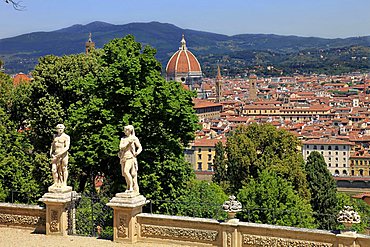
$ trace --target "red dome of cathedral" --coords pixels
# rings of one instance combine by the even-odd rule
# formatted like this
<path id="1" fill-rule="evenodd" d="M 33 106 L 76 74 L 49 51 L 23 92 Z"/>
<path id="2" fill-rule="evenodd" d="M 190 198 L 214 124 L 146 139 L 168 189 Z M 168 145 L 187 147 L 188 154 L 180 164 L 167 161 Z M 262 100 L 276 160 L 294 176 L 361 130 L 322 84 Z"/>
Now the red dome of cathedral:
<path id="1" fill-rule="evenodd" d="M 196 57 L 188 50 L 186 46 L 186 42 L 183 34 L 181 42 L 181 46 L 178 51 L 174 53 L 168 62 L 166 68 L 167 80 L 185 81 L 189 77 L 201 77 L 202 73 L 200 65 Z"/>

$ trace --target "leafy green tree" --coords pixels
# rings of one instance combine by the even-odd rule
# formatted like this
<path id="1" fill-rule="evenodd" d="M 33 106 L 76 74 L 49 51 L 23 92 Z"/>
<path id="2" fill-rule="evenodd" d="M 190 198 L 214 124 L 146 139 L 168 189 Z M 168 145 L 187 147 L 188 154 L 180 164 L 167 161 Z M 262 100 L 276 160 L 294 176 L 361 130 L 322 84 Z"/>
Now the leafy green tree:
<path id="1" fill-rule="evenodd" d="M 30 203 L 37 201 L 40 196 L 45 192 L 48 183 L 50 179 L 46 172 L 49 170 L 46 162 L 47 159 L 45 155 L 39 154 L 34 151 L 28 137 L 28 132 L 18 132 L 15 124 L 10 119 L 8 114 L 0 107 L 0 186 L 1 190 L 0 195 L 0 199 L 4 201 L 9 201 L 13 200 L 17 202 Z"/>
<path id="2" fill-rule="evenodd" d="M 240 126 L 229 136 L 226 144 L 227 168 L 227 180 L 230 185 L 230 192 L 235 194 L 246 184 L 250 178 L 257 178 L 260 171 L 267 169 L 275 172 L 280 176 L 291 182 L 295 189 L 302 198 L 309 199 L 310 196 L 304 170 L 304 161 L 302 156 L 298 149 L 300 142 L 297 138 L 286 130 L 280 129 L 268 124 L 252 124 L 248 126 Z M 216 159 L 220 159 L 218 156 Z"/>
<path id="3" fill-rule="evenodd" d="M 219 184 L 222 188 L 227 190 L 228 187 L 227 182 L 227 174 L 226 157 L 225 148 L 222 143 L 223 142 L 218 142 L 215 146 L 215 153 L 216 153 L 213 164 L 214 172 L 212 179 L 213 182 Z"/>
<path id="4" fill-rule="evenodd" d="M 252 178 L 247 185 L 241 189 L 238 195 L 238 199 L 242 203 L 244 210 L 239 214 L 242 220 L 260 223 L 273 224 L 287 226 L 293 226 L 311 228 L 315 227 L 312 209 L 308 201 L 297 195 L 292 184 L 280 176 L 275 172 L 266 169 L 258 173 L 258 178 Z"/>
<path id="5" fill-rule="evenodd" d="M 30 91 L 31 85 L 28 83 L 21 83 L 16 86 L 13 85 L 13 81 L 10 76 L 0 71 L 0 106 L 4 109 L 6 113 L 10 114 L 11 119 L 19 128 L 23 121 L 27 121 L 27 118 L 29 114 L 28 110 L 30 109 L 30 99 L 31 89 Z"/>
<path id="6" fill-rule="evenodd" d="M 32 140 L 39 152 L 48 152 L 53 131 L 57 123 L 63 122 L 67 126 L 66 131 L 71 137 L 70 181 L 77 190 L 83 191 L 89 178 L 98 172 L 102 172 L 113 181 L 111 187 L 113 191 L 119 191 L 123 189 L 124 180 L 121 175 L 119 160 L 117 156 L 120 136 L 122 136 L 123 127 L 128 124 L 134 125 L 136 134 L 142 143 L 144 151 L 139 155 L 139 181 L 142 194 L 149 198 L 162 199 L 175 199 L 185 192 L 187 182 L 194 176 L 189 163 L 184 160 L 183 149 L 194 136 L 197 125 L 197 118 L 192 107 L 192 99 L 193 93 L 185 90 L 180 83 L 172 81 L 166 82 L 161 75 L 161 65 L 155 58 L 155 49 L 148 47 L 142 48 L 141 44 L 135 41 L 133 36 L 129 35 L 121 39 L 115 39 L 105 45 L 103 49 L 98 49 L 88 55 L 82 54 L 59 57 L 49 56 L 41 58 L 33 73 L 34 79 L 31 96 L 30 113 L 32 128 Z"/>
<path id="7" fill-rule="evenodd" d="M 226 218 L 226 213 L 222 209 L 222 204 L 227 200 L 228 196 L 224 192 L 221 187 L 214 183 L 205 181 L 192 180 L 192 181 L 188 183 L 187 192 L 180 196 L 177 200 L 170 202 L 166 202 L 162 204 L 165 212 L 169 214 L 173 214 L 177 215 L 197 217 L 207 218 L 224 219 Z"/>
<path id="8" fill-rule="evenodd" d="M 336 218 L 332 217 L 338 214 L 337 202 L 336 189 L 336 183 L 329 171 L 322 155 L 319 152 L 315 151 L 311 152 L 307 159 L 307 162 L 305 167 L 307 180 L 311 194 L 311 199 L 310 203 L 312 208 L 315 213 L 315 218 L 319 228 L 326 229 L 335 229 L 337 225 Z"/>

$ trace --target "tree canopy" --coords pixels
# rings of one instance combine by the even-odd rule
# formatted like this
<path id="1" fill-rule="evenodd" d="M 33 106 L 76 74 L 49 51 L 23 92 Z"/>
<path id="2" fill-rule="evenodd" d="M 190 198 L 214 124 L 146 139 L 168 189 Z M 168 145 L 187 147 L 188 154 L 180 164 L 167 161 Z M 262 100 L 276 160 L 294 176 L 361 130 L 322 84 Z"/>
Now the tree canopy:
<path id="1" fill-rule="evenodd" d="M 31 124 L 30 138 L 36 153 L 48 153 L 56 124 L 63 122 L 66 126 L 66 133 L 71 136 L 71 142 L 69 167 L 70 173 L 69 182 L 77 191 L 83 191 L 88 180 L 98 172 L 103 172 L 112 182 L 112 193 L 123 190 L 124 180 L 121 175 L 119 160 L 117 156 L 119 143 L 125 125 L 132 124 L 144 150 L 139 157 L 139 183 L 141 191 L 147 198 L 166 199 L 175 199 L 185 191 L 187 182 L 193 177 L 193 171 L 184 158 L 183 149 L 194 136 L 198 121 L 192 106 L 193 93 L 184 89 L 180 83 L 172 81 L 168 82 L 161 76 L 161 65 L 155 58 L 155 49 L 148 46 L 142 48 L 141 44 L 135 41 L 133 36 L 129 35 L 123 38 L 112 40 L 101 49 L 95 50 L 88 55 L 81 54 L 59 57 L 50 55 L 40 59 L 32 74 L 34 78 L 27 103 L 21 106 L 27 114 L 26 118 Z"/>
<path id="2" fill-rule="evenodd" d="M 40 197 L 47 187 L 48 179 L 45 175 L 48 168 L 46 154 L 40 154 L 35 151 L 29 136 L 29 131 L 21 127 L 21 120 L 24 113 L 21 105 L 27 103 L 26 99 L 29 91 L 29 85 L 25 84 L 21 84 L 17 87 L 13 86 L 11 78 L 0 71 L 0 201 L 30 202 L 34 202 Z"/>
<path id="3" fill-rule="evenodd" d="M 292 183 L 294 188 L 302 198 L 309 199 L 310 196 L 304 170 L 304 161 L 302 156 L 298 149 L 300 142 L 297 138 L 286 130 L 280 129 L 268 124 L 252 124 L 248 126 L 240 126 L 232 132 L 228 138 L 225 149 L 227 170 L 225 178 L 230 187 L 229 192 L 236 194 L 243 186 L 247 184 L 250 179 L 258 177 L 258 173 L 265 169 L 267 169 L 275 172 L 280 176 Z M 215 160 L 221 160 L 225 158 L 222 152 L 216 152 Z"/>
<path id="4" fill-rule="evenodd" d="M 311 152 L 307 159 L 307 162 L 305 167 L 307 180 L 311 194 L 311 201 L 310 201 L 312 208 L 315 213 L 315 218 L 319 228 L 326 229 L 334 229 L 337 225 L 336 218 L 332 217 L 338 214 L 336 188 L 336 183 L 329 171 L 322 155 L 318 151 Z"/>
<path id="5" fill-rule="evenodd" d="M 241 217 L 244 221 L 250 221 L 258 223 L 272 224 L 288 226 L 293 226 L 311 228 L 315 227 L 311 208 L 308 202 L 304 199 L 297 195 L 291 183 L 276 174 L 276 172 L 265 170 L 258 173 L 258 178 L 253 178 L 239 192 L 238 197 L 244 208 Z"/>

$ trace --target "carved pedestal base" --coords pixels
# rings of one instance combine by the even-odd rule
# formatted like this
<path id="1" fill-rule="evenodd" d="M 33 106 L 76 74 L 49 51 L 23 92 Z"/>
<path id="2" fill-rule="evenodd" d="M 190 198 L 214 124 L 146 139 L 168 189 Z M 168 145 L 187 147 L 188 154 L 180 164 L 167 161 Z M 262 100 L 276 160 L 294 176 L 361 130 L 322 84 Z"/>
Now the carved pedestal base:
<path id="1" fill-rule="evenodd" d="M 137 242 L 138 236 L 138 226 L 137 222 L 136 215 L 142 212 L 142 206 L 146 204 L 146 199 L 144 196 L 131 193 L 119 193 L 114 197 L 106 204 L 114 209 L 113 235 L 113 240 L 116 242 L 134 243 Z"/>
<path id="2" fill-rule="evenodd" d="M 49 235 L 63 235 L 63 236 L 67 235 L 68 222 L 67 209 L 71 200 L 71 192 L 63 192 L 61 193 L 54 192 L 52 193 L 45 193 L 43 197 L 38 200 L 46 203 L 46 234 Z M 72 190 L 66 189 L 68 191 Z"/>

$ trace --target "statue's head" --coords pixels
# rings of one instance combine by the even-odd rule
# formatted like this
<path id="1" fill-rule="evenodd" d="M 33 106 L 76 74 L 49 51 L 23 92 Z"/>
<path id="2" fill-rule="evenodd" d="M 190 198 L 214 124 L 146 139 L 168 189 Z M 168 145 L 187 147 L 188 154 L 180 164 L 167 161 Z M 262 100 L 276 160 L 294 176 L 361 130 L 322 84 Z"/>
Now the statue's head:
<path id="1" fill-rule="evenodd" d="M 124 132 L 126 136 L 133 135 L 135 135 L 134 131 L 134 127 L 132 125 L 128 125 L 124 127 Z"/>
<path id="2" fill-rule="evenodd" d="M 57 134 L 58 133 L 60 134 L 64 132 L 65 128 L 66 127 L 62 124 L 58 124 L 56 127 Z"/>

